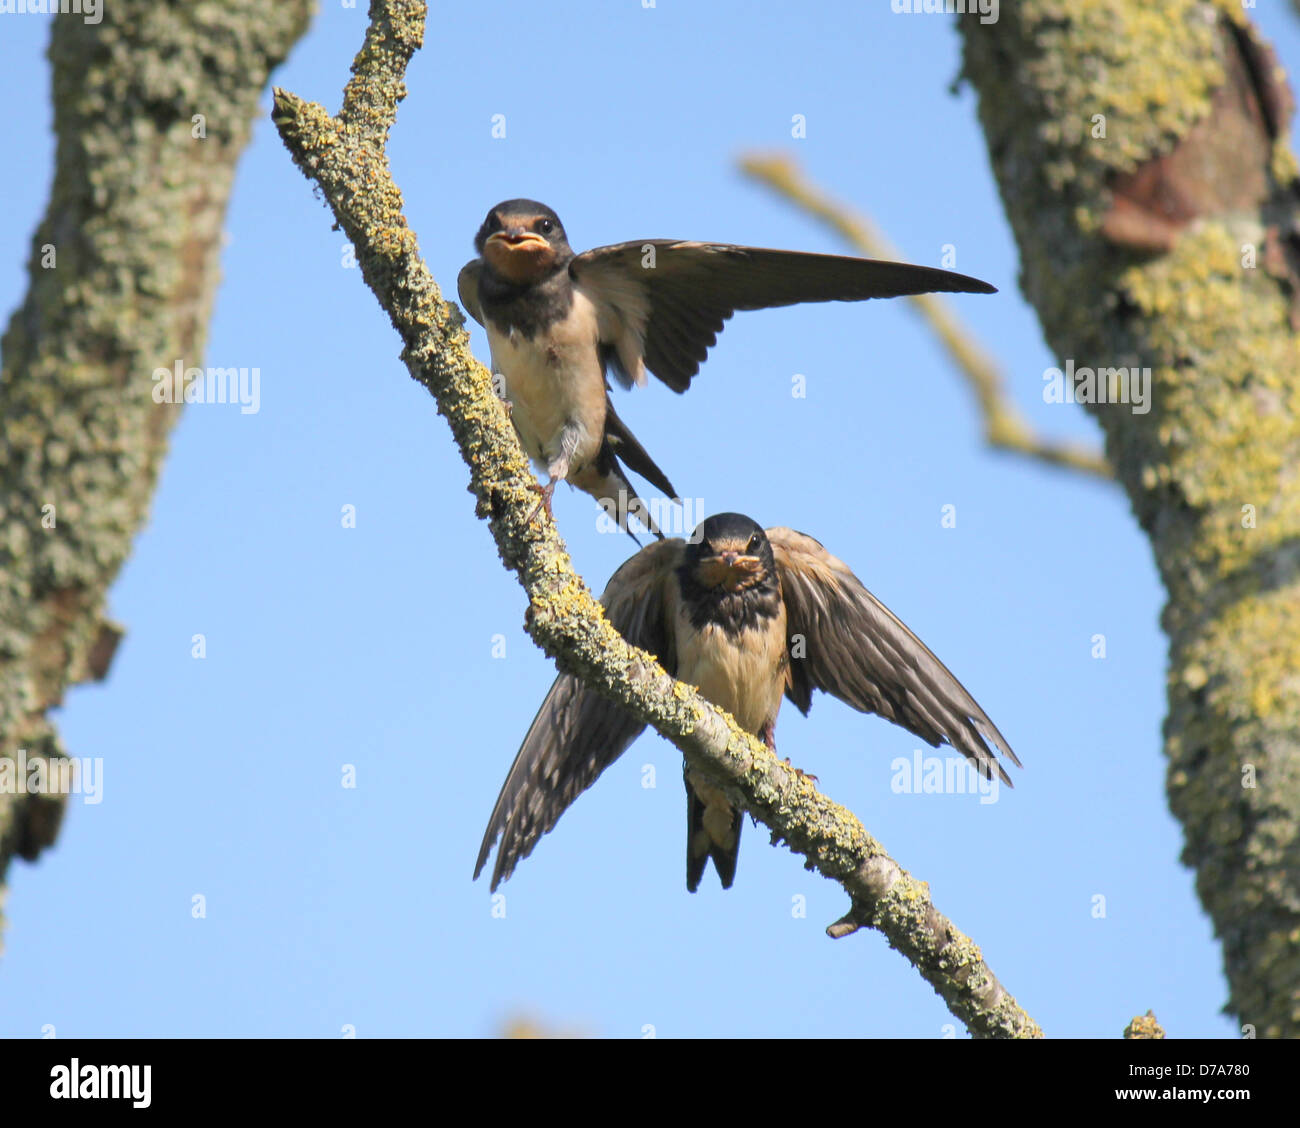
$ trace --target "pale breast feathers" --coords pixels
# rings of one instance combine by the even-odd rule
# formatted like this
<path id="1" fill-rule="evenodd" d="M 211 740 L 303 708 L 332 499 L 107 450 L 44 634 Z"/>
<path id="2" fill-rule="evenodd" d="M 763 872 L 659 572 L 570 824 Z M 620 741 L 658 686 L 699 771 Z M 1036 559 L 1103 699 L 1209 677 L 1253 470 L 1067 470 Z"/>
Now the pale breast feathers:
<path id="1" fill-rule="evenodd" d="M 786 681 L 786 643 L 785 616 L 783 606 L 776 619 L 763 621 L 760 625 L 731 636 L 719 625 L 709 624 L 698 630 L 680 619 L 677 625 L 678 678 L 688 683 L 697 685 L 704 696 L 732 714 L 741 726 L 750 732 L 756 732 L 777 716 Z"/>

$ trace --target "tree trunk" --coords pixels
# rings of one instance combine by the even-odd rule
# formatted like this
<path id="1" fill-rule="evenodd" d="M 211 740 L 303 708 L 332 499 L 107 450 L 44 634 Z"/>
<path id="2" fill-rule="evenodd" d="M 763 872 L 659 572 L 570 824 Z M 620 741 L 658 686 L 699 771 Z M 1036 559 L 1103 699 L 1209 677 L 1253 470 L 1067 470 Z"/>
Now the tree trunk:
<path id="1" fill-rule="evenodd" d="M 1165 744 L 1169 803 L 1185 829 L 1184 861 L 1196 870 L 1198 892 L 1222 940 L 1230 993 L 1227 1005 L 1251 1034 L 1300 1035 L 1300 494 L 1296 481 L 1300 441 L 1300 187 L 1286 134 L 1291 102 L 1275 60 L 1250 27 L 1239 0 L 1167 0 L 1155 6 L 1114 0 L 1020 0 L 1003 5 L 996 25 L 962 18 L 966 76 L 974 84 L 994 170 L 1020 251 L 1023 288 L 1062 367 L 1151 369 L 1149 413 L 1114 402 L 1088 406 L 1105 431 L 1108 455 L 1150 542 L 1169 597 L 1161 620 L 1171 642 Z M 1145 751 L 1136 739 L 1132 747 L 1102 750 L 1107 769 L 1122 787 L 1125 759 Z"/>
<path id="2" fill-rule="evenodd" d="M 0 867 L 1 882 L 13 855 L 32 860 L 56 838 L 66 797 L 26 791 L 40 779 L 57 780 L 67 757 L 46 710 L 60 702 L 68 685 L 105 675 L 120 631 L 104 620 L 105 595 L 144 519 L 178 406 L 154 403 L 154 369 L 198 365 L 217 280 L 221 230 L 236 163 L 269 74 L 308 26 L 309 0 L 227 0 L 219 4 L 163 4 L 145 0 L 114 0 L 102 6 L 103 23 L 91 24 L 72 14 L 51 20 L 56 166 L 49 207 L 32 243 L 29 293 L 0 341 Z"/>

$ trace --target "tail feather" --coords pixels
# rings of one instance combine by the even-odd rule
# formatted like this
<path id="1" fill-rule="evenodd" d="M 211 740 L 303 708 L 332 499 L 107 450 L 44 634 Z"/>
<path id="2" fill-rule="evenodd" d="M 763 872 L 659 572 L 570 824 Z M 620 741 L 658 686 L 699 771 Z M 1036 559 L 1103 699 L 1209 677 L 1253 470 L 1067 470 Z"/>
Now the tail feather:
<path id="1" fill-rule="evenodd" d="M 624 464 L 649 482 L 671 499 L 677 500 L 679 496 L 664 472 L 659 467 L 617 414 L 607 396 L 606 409 L 606 434 L 605 441 L 612 451 Z"/>
<path id="2" fill-rule="evenodd" d="M 640 498 L 624 472 L 608 440 L 600 450 L 595 460 L 570 479 L 573 484 L 597 499 L 610 517 L 640 545 L 630 526 L 630 517 L 635 516 L 653 535 L 662 540 L 664 536 L 645 501 Z"/>
<path id="3" fill-rule="evenodd" d="M 689 892 L 696 893 L 708 861 L 712 859 L 723 889 L 730 888 L 735 878 L 742 825 L 742 811 L 725 801 L 717 790 L 688 773 L 684 773 L 688 800 L 687 887 Z"/>

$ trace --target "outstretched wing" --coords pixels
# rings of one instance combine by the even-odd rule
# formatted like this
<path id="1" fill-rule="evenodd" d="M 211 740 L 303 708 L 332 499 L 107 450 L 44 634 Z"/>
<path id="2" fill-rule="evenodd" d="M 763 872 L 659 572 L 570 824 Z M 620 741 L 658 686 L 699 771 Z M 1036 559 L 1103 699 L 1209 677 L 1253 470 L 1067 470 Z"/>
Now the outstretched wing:
<path id="1" fill-rule="evenodd" d="M 903 727 L 933 746 L 946 742 L 969 758 L 986 779 L 995 768 L 1004 784 L 1012 785 L 993 748 L 1021 766 L 1006 740 L 971 695 L 918 637 L 864 587 L 848 567 L 812 538 L 787 528 L 767 529 L 780 577 L 787 611 L 787 630 L 792 646 L 787 697 L 806 715 L 816 688 L 828 692 L 860 711 L 875 713 Z"/>
<path id="2" fill-rule="evenodd" d="M 708 243 L 662 240 L 641 240 L 597 248 L 577 256 L 570 265 L 571 276 L 596 303 L 601 319 L 601 341 L 613 349 L 608 358 L 616 376 L 624 383 L 644 383 L 646 367 L 676 392 L 684 392 L 728 319 L 737 311 L 837 300 L 851 301 L 934 292 L 996 292 L 993 286 L 976 279 L 944 270 L 896 262 Z"/>
<path id="3" fill-rule="evenodd" d="M 643 723 L 569 674 L 562 674 L 551 687 L 525 738 L 500 793 L 485 832 L 473 877 L 477 879 L 498 836 L 500 843 L 492 878 L 492 890 L 510 876 L 519 861 L 531 852 L 540 836 L 550 831 L 567 808 L 641 734 Z M 672 673 L 675 666 L 670 624 L 666 612 L 666 585 L 681 559 L 683 541 L 671 538 L 648 545 L 617 570 L 601 598 L 611 624 L 632 644 L 653 653 Z"/>

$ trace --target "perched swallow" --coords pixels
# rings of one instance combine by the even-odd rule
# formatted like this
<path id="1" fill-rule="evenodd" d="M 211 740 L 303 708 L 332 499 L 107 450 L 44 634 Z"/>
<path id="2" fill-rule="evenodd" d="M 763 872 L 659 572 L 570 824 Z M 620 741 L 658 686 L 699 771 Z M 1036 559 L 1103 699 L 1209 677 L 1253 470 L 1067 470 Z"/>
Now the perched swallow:
<path id="1" fill-rule="evenodd" d="M 983 281 L 944 270 L 893 262 L 710 243 L 650 239 L 605 246 L 574 255 L 556 212 L 537 201 L 516 198 L 492 208 L 474 239 L 478 255 L 458 275 L 461 304 L 487 332 L 494 370 L 504 376 L 512 419 L 526 453 L 549 474 L 547 485 L 536 487 L 549 514 L 554 485 L 562 478 L 593 496 L 626 530 L 630 510 L 657 536 L 660 532 L 625 476 L 624 464 L 673 499 L 678 496 L 671 483 L 615 412 L 609 399 L 608 375 L 625 387 L 645 384 L 647 368 L 677 393 L 684 392 L 733 312 L 832 300 L 853 301 L 937 291 L 991 293 L 996 289 Z"/>
<path id="2" fill-rule="evenodd" d="M 609 620 L 630 643 L 653 653 L 671 675 L 692 685 L 775 751 L 774 728 L 783 695 L 807 715 L 814 690 L 826 691 L 859 711 L 879 714 L 935 747 L 946 742 L 964 754 L 987 779 L 995 769 L 1003 783 L 1012 784 L 990 744 L 1019 767 L 1020 762 L 989 717 L 934 654 L 815 539 L 787 528 L 763 529 L 748 517 L 726 512 L 706 519 L 690 540 L 664 539 L 645 547 L 617 570 L 601 598 Z M 493 890 L 554 826 L 564 811 L 642 733 L 643 723 L 569 674 L 554 682 L 526 736 L 496 802 L 480 850 L 474 875 L 477 879 L 497 838 L 501 839 L 492 880 Z M 684 767 L 688 804 L 687 887 L 694 893 L 710 857 L 725 889 L 734 881 L 742 816 L 717 787 Z"/>

